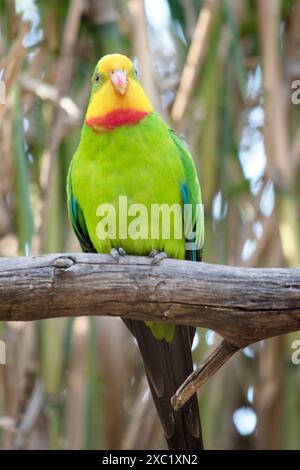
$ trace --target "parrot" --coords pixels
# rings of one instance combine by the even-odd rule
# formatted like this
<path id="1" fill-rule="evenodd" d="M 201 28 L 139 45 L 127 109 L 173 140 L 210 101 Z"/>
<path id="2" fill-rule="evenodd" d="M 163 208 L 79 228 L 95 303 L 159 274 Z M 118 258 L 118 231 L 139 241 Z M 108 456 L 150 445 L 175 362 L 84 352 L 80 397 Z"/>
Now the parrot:
<path id="1" fill-rule="evenodd" d="M 78 146 L 71 160 L 67 178 L 67 195 L 69 219 L 83 251 L 110 255 L 116 260 L 125 255 L 149 256 L 154 266 L 163 262 L 164 257 L 201 262 L 204 237 L 203 213 L 196 208 L 201 207 L 201 190 L 194 162 L 184 140 L 176 134 L 153 108 L 142 86 L 133 62 L 125 55 L 114 53 L 103 56 L 97 63 L 92 78 L 91 92 Z M 176 450 L 199 450 L 203 448 L 201 425 L 197 397 L 193 396 L 180 410 L 175 411 L 171 404 L 171 398 L 193 369 L 191 348 L 195 332 L 195 327 L 164 324 L 148 321 L 124 319 L 126 325 L 135 338 L 140 352 L 149 386 L 169 449 Z M 153 232 L 148 229 L 151 224 L 152 207 L 176 207 L 170 216 L 170 229 L 164 237 L 162 216 L 153 217 Z M 131 211 L 128 218 L 120 220 L 124 207 L 120 205 L 120 197 L 125 198 Z M 129 233 L 130 224 L 135 223 L 136 232 L 132 229 L 133 236 L 123 234 L 124 224 Z M 192 207 L 185 223 L 185 206 Z M 133 216 L 139 213 L 138 221 Z M 144 209 L 137 211 L 141 204 Z"/>

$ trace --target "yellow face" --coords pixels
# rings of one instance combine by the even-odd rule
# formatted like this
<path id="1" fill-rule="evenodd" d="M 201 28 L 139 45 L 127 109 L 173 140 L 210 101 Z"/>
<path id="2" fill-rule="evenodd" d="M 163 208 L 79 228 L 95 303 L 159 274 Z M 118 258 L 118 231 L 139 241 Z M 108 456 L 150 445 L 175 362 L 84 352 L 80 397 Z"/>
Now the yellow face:
<path id="1" fill-rule="evenodd" d="M 126 56 L 119 54 L 109 54 L 100 59 L 95 69 L 93 77 L 93 89 L 86 115 L 86 121 L 91 119 L 104 117 L 117 110 L 132 110 L 145 113 L 152 112 L 152 107 L 142 87 L 136 78 L 136 74 L 132 62 Z"/>

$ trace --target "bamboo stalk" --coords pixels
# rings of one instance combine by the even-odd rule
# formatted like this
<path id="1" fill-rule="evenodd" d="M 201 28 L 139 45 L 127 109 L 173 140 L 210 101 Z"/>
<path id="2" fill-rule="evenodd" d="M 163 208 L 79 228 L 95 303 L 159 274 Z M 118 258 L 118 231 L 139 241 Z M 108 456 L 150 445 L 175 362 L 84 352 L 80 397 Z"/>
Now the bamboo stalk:
<path id="1" fill-rule="evenodd" d="M 144 4 L 144 0 L 130 0 L 128 3 L 128 8 L 132 17 L 132 30 L 134 51 L 138 59 L 139 68 L 139 72 L 143 86 L 152 103 L 153 106 L 156 111 L 161 113 L 161 105 L 159 95 L 154 80 L 153 59 L 149 47 L 148 35 L 146 17 Z"/>
<path id="2" fill-rule="evenodd" d="M 207 49 L 209 37 L 215 13 L 219 3 L 215 0 L 206 0 L 203 5 L 200 11 L 198 20 L 195 28 L 191 45 L 188 54 L 177 93 L 171 112 L 171 116 L 174 126 L 177 131 L 181 130 L 182 120 L 184 115 L 192 94 L 196 80 L 200 73 Z"/>
<path id="3" fill-rule="evenodd" d="M 266 150 L 268 155 L 268 162 L 269 174 L 276 183 L 281 186 L 286 186 L 291 179 L 293 170 L 288 140 L 286 96 L 283 83 L 281 65 L 281 59 L 279 49 L 279 37 L 281 5 L 281 0 L 257 0 L 259 19 L 259 27 L 261 42 L 263 70 L 263 79 L 265 95 L 265 116 L 264 133 Z"/>
<path id="4" fill-rule="evenodd" d="M 48 208 L 49 190 L 51 186 L 53 170 L 53 165 L 63 134 L 63 128 L 65 117 L 64 111 L 57 105 L 54 110 L 54 114 L 48 143 L 43 155 L 40 175 L 41 197 L 41 212 L 39 232 L 38 252 L 43 251 L 44 235 Z M 81 16 L 84 8 L 84 0 L 72 0 L 70 3 L 62 40 L 61 54 L 57 66 L 57 71 L 55 87 L 57 88 L 59 100 L 67 93 L 72 75 L 74 56 L 74 50 L 79 29 Z"/>

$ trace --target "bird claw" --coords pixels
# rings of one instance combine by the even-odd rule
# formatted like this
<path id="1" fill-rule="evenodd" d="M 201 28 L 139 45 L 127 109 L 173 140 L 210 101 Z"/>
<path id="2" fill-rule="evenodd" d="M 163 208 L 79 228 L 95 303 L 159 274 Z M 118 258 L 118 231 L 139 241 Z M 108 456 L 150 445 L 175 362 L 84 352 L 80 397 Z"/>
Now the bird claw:
<path id="1" fill-rule="evenodd" d="M 116 261 L 119 262 L 120 256 L 124 257 L 126 254 L 125 250 L 121 247 L 117 248 L 112 248 L 110 252 L 110 256 Z"/>
<path id="2" fill-rule="evenodd" d="M 161 252 L 157 250 L 152 250 L 149 254 L 149 258 L 153 259 L 152 260 L 151 264 L 154 265 L 156 265 L 160 263 L 163 259 L 167 258 L 167 254 L 165 252 Z"/>
<path id="3" fill-rule="evenodd" d="M 127 254 L 126 253 L 125 251 L 122 247 L 118 247 L 120 248 L 117 248 L 118 254 L 123 257 Z"/>

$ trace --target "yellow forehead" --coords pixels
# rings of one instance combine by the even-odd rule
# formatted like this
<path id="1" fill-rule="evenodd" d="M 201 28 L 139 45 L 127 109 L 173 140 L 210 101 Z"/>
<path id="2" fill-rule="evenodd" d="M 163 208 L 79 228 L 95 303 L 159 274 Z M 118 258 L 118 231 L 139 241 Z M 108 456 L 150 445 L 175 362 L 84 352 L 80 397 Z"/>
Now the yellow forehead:
<path id="1" fill-rule="evenodd" d="M 97 69 L 99 73 L 104 73 L 104 74 L 108 73 L 113 70 L 124 69 L 129 72 L 132 69 L 133 65 L 130 59 L 124 55 L 118 54 L 110 54 L 105 56 L 100 59 L 97 65 Z"/>

